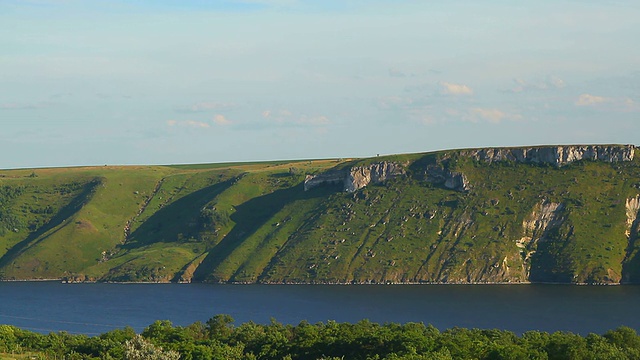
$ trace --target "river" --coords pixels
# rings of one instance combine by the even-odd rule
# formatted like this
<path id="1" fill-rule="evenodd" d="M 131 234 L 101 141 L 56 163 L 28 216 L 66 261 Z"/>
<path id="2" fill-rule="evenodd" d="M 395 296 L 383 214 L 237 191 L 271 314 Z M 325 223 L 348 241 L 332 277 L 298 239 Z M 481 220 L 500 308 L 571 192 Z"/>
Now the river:
<path id="1" fill-rule="evenodd" d="M 8 324 L 39 332 L 64 331 L 94 335 L 129 325 L 139 332 L 156 320 L 170 320 L 176 325 L 187 325 L 197 321 L 204 322 L 216 314 L 230 314 L 238 324 L 249 321 L 268 323 L 272 317 L 281 323 L 296 324 L 303 320 L 313 323 L 323 321 L 356 322 L 365 318 L 375 322 L 424 322 L 442 330 L 457 326 L 471 328 L 493 328 L 513 331 L 519 334 L 528 330 L 555 331 L 569 331 L 585 335 L 591 332 L 598 333 L 624 325 L 640 331 L 640 286 L 508 285 L 221 285 L 199 284 L 64 284 L 57 282 L 0 282 L 0 324 Z"/>

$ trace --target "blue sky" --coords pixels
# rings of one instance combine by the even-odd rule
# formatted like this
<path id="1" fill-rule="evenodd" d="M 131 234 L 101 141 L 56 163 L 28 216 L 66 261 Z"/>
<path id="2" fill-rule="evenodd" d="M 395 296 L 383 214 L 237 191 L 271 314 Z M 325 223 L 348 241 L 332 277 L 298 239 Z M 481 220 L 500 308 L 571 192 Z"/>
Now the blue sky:
<path id="1" fill-rule="evenodd" d="M 451 148 L 574 143 L 640 143 L 640 4 L 636 1 L 550 1 L 528 2 L 496 1 L 299 1 L 293 0 L 217 1 L 146 1 L 0 0 L 0 134 L 1 168 L 115 164 L 159 164 L 374 156 L 380 154 L 420 152 Z"/>

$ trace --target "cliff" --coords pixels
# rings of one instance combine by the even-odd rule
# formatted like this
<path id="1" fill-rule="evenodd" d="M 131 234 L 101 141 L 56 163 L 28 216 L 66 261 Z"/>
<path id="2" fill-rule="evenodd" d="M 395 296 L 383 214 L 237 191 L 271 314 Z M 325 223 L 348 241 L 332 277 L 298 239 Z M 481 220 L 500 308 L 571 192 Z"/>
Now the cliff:
<path id="1" fill-rule="evenodd" d="M 617 162 L 634 161 L 635 146 L 631 145 L 568 145 L 566 146 L 554 146 L 532 147 L 467 149 L 456 152 L 458 156 L 470 158 L 476 161 L 490 163 L 504 161 L 509 161 L 517 163 L 546 164 L 561 167 L 577 161 L 587 160 L 608 162 L 610 163 Z M 398 163 L 383 161 L 364 166 L 356 166 L 348 168 L 327 171 L 317 175 L 307 175 L 304 182 L 304 190 L 307 191 L 321 185 L 341 185 L 345 192 L 354 192 L 365 187 L 370 184 L 378 184 L 397 176 L 405 174 L 404 167 Z M 465 173 L 450 170 L 440 165 L 430 165 L 424 173 L 428 181 L 456 191 L 467 191 L 471 190 L 471 185 Z M 445 164 L 448 158 L 445 154 Z"/>
<path id="2" fill-rule="evenodd" d="M 404 169 L 401 165 L 396 163 L 384 161 L 362 166 L 356 166 L 344 169 L 328 171 L 315 176 L 307 175 L 304 182 L 304 190 L 307 191 L 318 186 L 338 184 L 342 185 L 343 191 L 352 193 L 371 184 L 378 184 L 397 176 L 404 175 L 405 173 Z"/>
<path id="3" fill-rule="evenodd" d="M 233 283 L 514 283 L 539 282 L 605 284 L 640 283 L 640 159 L 634 158 L 635 147 L 627 145 L 558 146 L 451 150 L 429 153 L 396 155 L 338 162 L 330 160 L 187 166 L 122 167 L 10 170 L 0 171 L 0 279 L 65 279 L 69 281 L 193 281 Z"/>
<path id="4" fill-rule="evenodd" d="M 609 162 L 613 162 L 632 161 L 634 158 L 635 146 L 631 145 L 570 145 L 566 146 L 553 146 L 531 147 L 507 148 L 491 148 L 467 150 L 460 151 L 460 155 L 473 158 L 474 160 L 487 162 L 490 163 L 498 161 L 512 161 L 520 163 L 548 164 L 560 167 L 576 161 L 585 160 L 593 160 Z"/>

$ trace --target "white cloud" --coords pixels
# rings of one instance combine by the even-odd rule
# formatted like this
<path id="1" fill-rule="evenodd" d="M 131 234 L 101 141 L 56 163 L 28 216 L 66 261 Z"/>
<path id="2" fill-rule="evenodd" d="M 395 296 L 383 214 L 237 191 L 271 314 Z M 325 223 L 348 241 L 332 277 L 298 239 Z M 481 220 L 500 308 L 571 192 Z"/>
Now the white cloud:
<path id="1" fill-rule="evenodd" d="M 487 121 L 491 123 L 496 124 L 500 123 L 504 120 L 521 120 L 522 116 L 517 114 L 513 114 L 507 113 L 499 109 L 493 108 L 471 108 L 468 112 L 467 120 L 472 122 Z"/>
<path id="2" fill-rule="evenodd" d="M 441 93 L 447 95 L 469 95 L 473 94 L 473 90 L 468 86 L 463 84 L 457 84 L 445 82 L 440 82 L 441 87 Z"/>
<path id="3" fill-rule="evenodd" d="M 587 94 L 581 94 L 578 99 L 575 103 L 575 105 L 580 106 L 590 106 L 592 105 L 606 103 L 611 101 L 611 99 L 600 96 L 598 96 Z"/>
<path id="4" fill-rule="evenodd" d="M 627 112 L 635 112 L 640 111 L 640 106 L 631 99 L 627 97 L 619 98 L 613 98 L 593 95 L 584 93 L 580 95 L 574 104 L 581 107 L 590 107 L 608 111 Z"/>
<path id="5" fill-rule="evenodd" d="M 264 110 L 262 113 L 263 118 L 279 123 L 292 122 L 292 118 L 293 114 L 290 110 L 283 109 L 275 111 L 271 110 Z"/>
<path id="6" fill-rule="evenodd" d="M 271 110 L 266 110 L 262 111 L 262 116 L 269 121 L 272 122 L 283 125 L 296 126 L 305 126 L 320 127 L 329 125 L 331 122 L 327 116 L 321 115 L 314 115 L 312 116 L 304 114 L 301 115 L 295 114 L 292 111 L 285 109 L 275 111 Z"/>
<path id="7" fill-rule="evenodd" d="M 221 114 L 216 114 L 213 119 L 213 122 L 219 125 L 228 125 L 232 123 L 232 122 L 223 115 Z"/>
<path id="8" fill-rule="evenodd" d="M 621 104 L 622 111 L 629 112 L 636 112 L 640 111 L 640 105 L 636 102 L 629 98 L 626 98 L 622 99 Z"/>
<path id="9" fill-rule="evenodd" d="M 203 128 L 207 128 L 211 126 L 208 123 L 190 120 L 186 120 L 188 121 L 185 121 L 185 125 L 192 127 Z"/>

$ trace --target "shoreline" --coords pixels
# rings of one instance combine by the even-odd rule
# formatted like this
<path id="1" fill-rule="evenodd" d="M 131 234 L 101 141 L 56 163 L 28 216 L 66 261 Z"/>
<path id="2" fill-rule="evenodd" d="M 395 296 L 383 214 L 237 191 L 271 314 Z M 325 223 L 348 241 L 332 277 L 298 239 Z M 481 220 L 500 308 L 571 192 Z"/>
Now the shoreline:
<path id="1" fill-rule="evenodd" d="M 182 282 L 160 281 L 142 281 L 138 282 L 126 281 L 121 282 L 113 281 L 69 281 L 61 278 L 53 279 L 1 279 L 0 283 L 55 282 L 59 282 L 63 284 L 162 284 L 193 284 L 216 285 L 291 285 L 326 285 L 345 286 L 354 285 L 358 286 L 369 285 L 375 286 L 394 285 L 426 285 L 491 285 L 549 285 L 572 286 L 637 286 L 637 283 L 568 283 L 546 282 Z"/>

